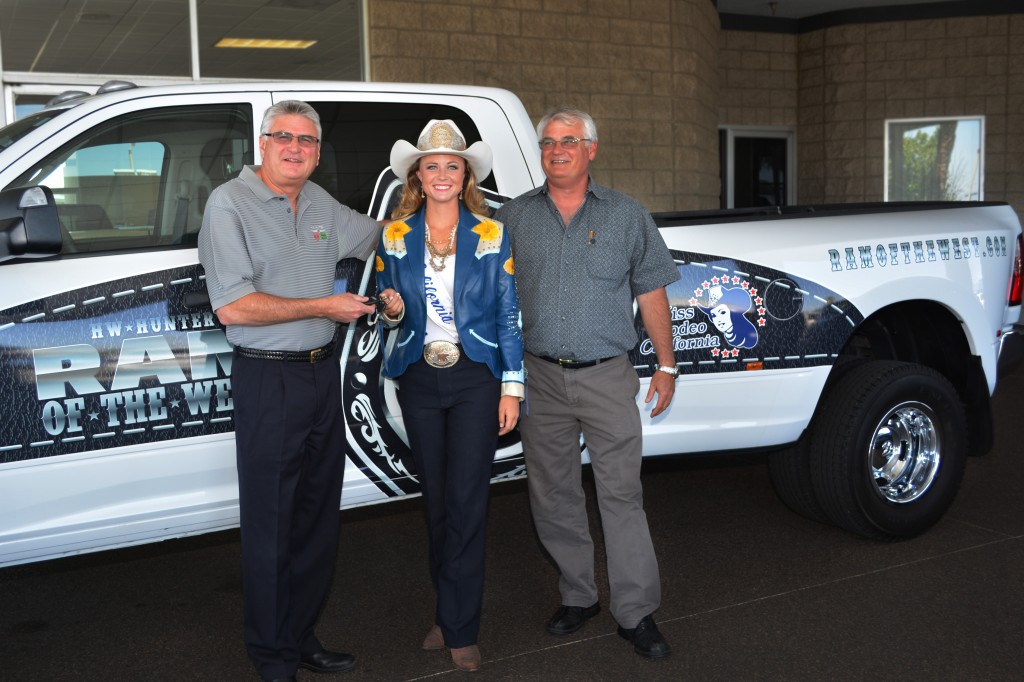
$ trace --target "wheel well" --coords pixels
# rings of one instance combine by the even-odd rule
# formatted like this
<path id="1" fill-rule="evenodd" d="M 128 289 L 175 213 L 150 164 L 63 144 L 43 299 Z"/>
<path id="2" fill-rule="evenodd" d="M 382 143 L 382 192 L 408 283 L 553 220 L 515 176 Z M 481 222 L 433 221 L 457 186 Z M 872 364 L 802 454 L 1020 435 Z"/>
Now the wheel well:
<path id="1" fill-rule="evenodd" d="M 983 454 L 992 448 L 994 434 L 987 382 L 978 356 L 972 354 L 961 323 L 948 309 L 935 302 L 925 301 L 908 301 L 879 310 L 861 323 L 844 347 L 837 367 L 845 361 L 860 359 L 879 360 L 893 360 L 924 365 L 941 373 L 955 388 L 965 406 L 968 419 L 969 450 L 972 455 Z"/>

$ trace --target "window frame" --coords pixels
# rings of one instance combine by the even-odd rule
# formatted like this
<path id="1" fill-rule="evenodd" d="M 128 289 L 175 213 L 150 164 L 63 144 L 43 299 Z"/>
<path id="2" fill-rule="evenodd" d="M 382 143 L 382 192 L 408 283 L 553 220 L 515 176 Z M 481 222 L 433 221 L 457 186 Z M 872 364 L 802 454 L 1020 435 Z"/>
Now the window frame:
<path id="1" fill-rule="evenodd" d="M 783 139 L 786 144 L 786 162 L 789 178 L 786 182 L 786 205 L 795 205 L 797 201 L 797 170 L 796 133 L 794 128 L 787 126 L 724 125 L 719 127 L 719 131 L 723 138 L 724 148 L 720 149 L 721 175 L 723 183 L 722 194 L 723 208 L 735 208 L 736 170 L 736 138 L 760 138 Z"/>
<path id="2" fill-rule="evenodd" d="M 257 153 L 253 137 L 255 111 L 249 101 L 205 101 L 201 102 L 169 102 L 165 105 L 128 111 L 109 118 L 70 137 L 65 138 L 26 168 L 10 184 L 36 184 L 84 149 L 117 142 L 103 142 L 105 138 L 125 137 L 120 142 L 151 142 L 163 146 L 165 150 L 159 171 L 156 201 L 150 208 L 155 219 L 148 236 L 143 237 L 129 228 L 115 225 L 110 229 L 125 229 L 124 237 L 106 234 L 93 240 L 72 237 L 71 228 L 64 224 L 65 246 L 62 256 L 85 254 L 99 254 L 173 248 L 194 248 L 202 213 L 197 211 L 209 192 L 200 192 L 206 181 L 201 178 L 200 157 L 184 155 L 179 152 L 201 141 L 199 136 L 189 144 L 169 145 L 166 138 L 181 136 L 181 130 L 162 130 L 151 137 L 134 137 L 134 129 L 147 121 L 170 121 L 179 126 L 182 119 L 193 119 L 197 126 L 203 119 L 218 124 L 200 128 L 204 130 L 221 130 L 229 140 L 228 131 L 235 130 L 241 134 L 229 136 L 233 140 L 243 140 L 247 146 L 242 163 L 252 163 Z M 167 223 L 168 212 L 177 209 L 167 203 L 181 199 L 179 170 L 172 170 L 171 165 L 190 164 L 189 203 L 196 202 L 183 223 L 180 235 L 175 223 Z M 110 218 L 109 205 L 95 204 L 102 207 Z M 215 187 L 211 179 L 209 191 Z"/>
<path id="3" fill-rule="evenodd" d="M 986 135 L 985 114 L 976 115 L 923 117 L 899 118 L 885 119 L 884 124 L 883 188 L 883 198 L 884 202 L 897 201 L 913 201 L 913 199 L 893 199 L 890 187 L 891 171 L 891 146 L 893 142 L 894 125 L 920 124 L 916 128 L 923 128 L 951 121 L 964 122 L 977 122 L 979 127 L 978 132 L 977 171 L 975 175 L 977 182 L 977 197 L 969 196 L 965 199 L 954 199 L 940 198 L 931 200 L 966 201 L 983 201 L 985 194 L 984 188 L 985 180 L 985 141 Z"/>

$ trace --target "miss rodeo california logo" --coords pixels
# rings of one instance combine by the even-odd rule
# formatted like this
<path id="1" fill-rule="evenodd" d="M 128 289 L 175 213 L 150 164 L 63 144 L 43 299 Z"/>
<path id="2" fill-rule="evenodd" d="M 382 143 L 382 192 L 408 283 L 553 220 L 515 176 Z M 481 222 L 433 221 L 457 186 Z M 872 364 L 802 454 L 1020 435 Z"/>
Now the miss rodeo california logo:
<path id="1" fill-rule="evenodd" d="M 780 369 L 822 365 L 834 362 L 863 317 L 841 294 L 808 279 L 754 263 L 707 254 L 672 250 L 681 279 L 667 286 L 672 322 L 673 347 L 678 367 L 686 374 L 762 369 Z M 654 353 L 653 344 L 645 333 L 638 314 L 636 324 L 641 340 L 631 353 L 631 358 L 640 373 L 647 371 Z"/>
<path id="2" fill-rule="evenodd" d="M 733 276 L 731 282 L 740 286 L 725 287 L 720 284 L 731 280 L 727 277 L 721 279 L 714 277 L 710 282 L 704 281 L 701 288 L 695 290 L 695 297 L 690 299 L 690 304 L 703 312 L 722 335 L 725 341 L 731 348 L 722 350 L 715 348 L 711 350 L 711 355 L 738 356 L 740 348 L 754 348 L 758 342 L 758 333 L 756 327 L 744 316 L 757 304 L 758 325 L 763 327 L 766 323 L 763 299 L 757 296 L 757 289 L 751 288 L 748 281 L 740 281 L 739 277 Z M 700 298 L 707 290 L 707 302 L 704 306 Z"/>

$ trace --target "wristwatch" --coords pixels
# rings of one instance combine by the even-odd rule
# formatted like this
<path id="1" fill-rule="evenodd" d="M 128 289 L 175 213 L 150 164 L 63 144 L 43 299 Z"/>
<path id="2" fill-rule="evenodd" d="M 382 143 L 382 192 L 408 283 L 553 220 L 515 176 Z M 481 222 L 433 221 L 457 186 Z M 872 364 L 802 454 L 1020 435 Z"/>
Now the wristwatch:
<path id="1" fill-rule="evenodd" d="M 677 377 L 679 373 L 679 369 L 675 366 L 665 365 L 658 365 L 656 369 L 669 375 L 673 377 Z"/>

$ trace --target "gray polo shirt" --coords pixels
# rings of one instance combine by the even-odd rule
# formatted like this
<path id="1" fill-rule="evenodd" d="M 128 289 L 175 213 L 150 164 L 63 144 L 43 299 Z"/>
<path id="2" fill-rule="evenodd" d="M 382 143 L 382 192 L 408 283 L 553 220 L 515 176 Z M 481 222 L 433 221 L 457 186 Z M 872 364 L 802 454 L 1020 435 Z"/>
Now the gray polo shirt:
<path id="1" fill-rule="evenodd" d="M 286 298 L 321 298 L 333 293 L 337 261 L 347 257 L 366 259 L 374 252 L 381 230 L 375 221 L 342 205 L 315 183 L 307 182 L 299 193 L 296 217 L 287 196 L 273 192 L 256 174 L 257 166 L 245 166 L 239 176 L 216 188 L 209 197 L 199 238 L 199 258 L 206 272 L 207 287 L 214 310 L 256 291 Z M 322 346 L 333 339 L 336 323 L 328 319 L 311 318 L 264 326 L 229 325 L 226 338 L 233 345 L 272 350 L 307 350 Z"/>
<path id="2" fill-rule="evenodd" d="M 649 212 L 633 198 L 590 181 L 584 202 L 567 227 L 544 186 L 531 190 L 501 207 L 494 217 L 504 223 L 509 231 L 515 266 L 516 286 L 522 312 L 525 350 L 533 355 L 586 361 L 628 353 L 639 341 L 634 325 L 633 301 L 636 296 L 665 286 L 679 279 L 679 272 Z"/>

